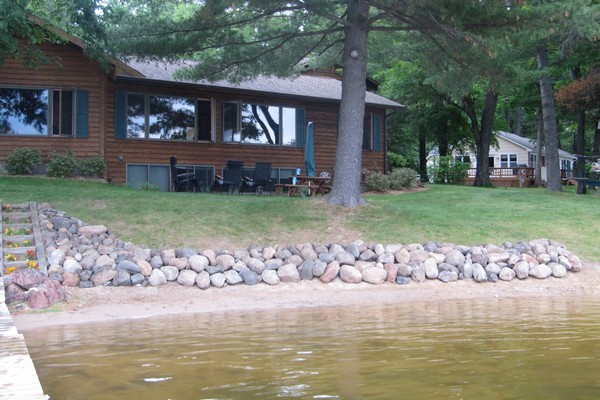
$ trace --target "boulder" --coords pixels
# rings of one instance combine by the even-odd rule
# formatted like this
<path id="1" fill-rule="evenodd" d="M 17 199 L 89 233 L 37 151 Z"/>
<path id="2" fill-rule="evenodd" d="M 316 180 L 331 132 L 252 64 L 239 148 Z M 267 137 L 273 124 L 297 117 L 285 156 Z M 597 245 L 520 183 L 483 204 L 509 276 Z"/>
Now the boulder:
<path id="1" fill-rule="evenodd" d="M 161 269 L 156 268 L 154 269 L 153 269 L 151 274 L 148 279 L 148 283 L 149 285 L 154 287 L 166 284 L 168 282 L 164 273 Z"/>
<path id="2" fill-rule="evenodd" d="M 184 270 L 179 273 L 177 277 L 177 281 L 180 285 L 187 286 L 194 286 L 198 273 L 193 270 Z"/>
<path id="3" fill-rule="evenodd" d="M 362 273 L 362 280 L 368 283 L 374 284 L 378 285 L 384 283 L 388 278 L 388 272 L 384 268 L 372 267 L 367 267 Z"/>
<path id="4" fill-rule="evenodd" d="M 277 285 L 281 282 L 275 270 L 271 270 L 267 269 L 263 271 L 261 275 L 262 281 L 272 286 Z"/>
<path id="5" fill-rule="evenodd" d="M 15 271 L 10 275 L 12 279 L 12 283 L 17 285 L 26 290 L 28 290 L 39 285 L 43 283 L 46 277 L 37 269 L 22 268 Z"/>
<path id="6" fill-rule="evenodd" d="M 339 262 L 334 260 L 328 264 L 327 265 L 324 272 L 320 277 L 320 280 L 324 283 L 328 283 L 330 282 L 337 277 L 339 272 L 340 268 Z"/>
<path id="7" fill-rule="evenodd" d="M 208 272 L 207 271 L 203 271 L 199 273 L 198 274 L 196 278 L 196 284 L 199 288 L 204 290 L 205 289 L 209 288 L 211 284 L 210 280 L 210 276 Z"/>
<path id="8" fill-rule="evenodd" d="M 106 226 L 102 225 L 89 225 L 85 226 L 79 227 L 78 234 L 87 237 L 91 237 L 97 235 L 101 235 L 107 233 L 108 230 Z"/>
<path id="9" fill-rule="evenodd" d="M 339 273 L 340 278 L 343 282 L 350 283 L 359 283 L 362 281 L 363 277 L 360 271 L 350 265 L 341 265 Z"/>
<path id="10" fill-rule="evenodd" d="M 179 274 L 179 270 L 177 267 L 171 266 L 165 266 L 160 268 L 160 269 L 164 274 L 168 282 L 169 281 L 175 281 L 177 278 Z"/>
<path id="11" fill-rule="evenodd" d="M 300 281 L 300 275 L 295 264 L 286 264 L 282 266 L 277 270 L 277 274 L 279 277 L 281 282 L 293 282 L 295 283 Z"/>

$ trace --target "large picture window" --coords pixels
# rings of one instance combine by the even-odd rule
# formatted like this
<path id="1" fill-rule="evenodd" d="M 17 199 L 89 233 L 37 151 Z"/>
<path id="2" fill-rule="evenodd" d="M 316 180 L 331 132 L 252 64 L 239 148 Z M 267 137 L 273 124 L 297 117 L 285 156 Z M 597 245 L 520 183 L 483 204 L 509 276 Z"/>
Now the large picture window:
<path id="1" fill-rule="evenodd" d="M 200 100 L 182 97 L 117 92 L 116 97 L 116 103 L 115 107 L 116 137 L 167 140 L 208 141 L 213 140 L 213 109 L 211 100 Z"/>
<path id="2" fill-rule="evenodd" d="M 0 88 L 0 134 L 15 135 L 59 135 L 87 137 L 87 114 L 88 92 L 84 90 L 35 88 Z"/>
<path id="3" fill-rule="evenodd" d="M 301 146 L 304 142 L 304 110 L 289 107 L 231 102 L 224 102 L 223 107 L 223 141 L 250 144 L 257 144 L 291 146 Z"/>

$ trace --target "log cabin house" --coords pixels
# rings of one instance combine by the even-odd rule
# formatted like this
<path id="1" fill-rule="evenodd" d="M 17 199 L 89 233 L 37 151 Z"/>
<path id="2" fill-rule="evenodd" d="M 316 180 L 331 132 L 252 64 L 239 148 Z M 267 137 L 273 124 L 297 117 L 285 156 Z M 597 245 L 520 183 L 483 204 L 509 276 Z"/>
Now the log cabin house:
<path id="1" fill-rule="evenodd" d="M 316 170 L 333 173 L 341 91 L 341 77 L 334 71 L 308 71 L 292 78 L 259 77 L 238 83 L 176 80 L 172 74 L 184 64 L 112 60 L 111 72 L 106 72 L 99 63 L 85 56 L 82 49 L 86 45 L 76 38 L 57 30 L 66 42 L 41 44 L 41 48 L 49 57 L 60 60 L 34 69 L 24 67 L 20 60 L 6 60 L 0 67 L 0 163 L 4 163 L 14 148 L 25 147 L 41 150 L 44 162 L 49 162 L 51 153 L 73 151 L 79 160 L 99 156 L 106 162 L 105 178 L 110 182 L 135 186 L 148 183 L 169 191 L 170 185 L 169 158 L 176 155 L 179 166 L 194 172 L 204 190 L 210 186 L 215 174 L 221 174 L 228 159 L 242 160 L 251 169 L 259 161 L 272 162 L 272 176 L 276 182 L 285 183 L 297 168 L 304 168 L 304 138 L 307 121 L 313 121 Z M 402 106 L 372 92 L 367 92 L 362 159 L 363 168 L 385 170 L 387 113 Z M 374 81 L 368 81 L 368 88 L 375 89 Z"/>

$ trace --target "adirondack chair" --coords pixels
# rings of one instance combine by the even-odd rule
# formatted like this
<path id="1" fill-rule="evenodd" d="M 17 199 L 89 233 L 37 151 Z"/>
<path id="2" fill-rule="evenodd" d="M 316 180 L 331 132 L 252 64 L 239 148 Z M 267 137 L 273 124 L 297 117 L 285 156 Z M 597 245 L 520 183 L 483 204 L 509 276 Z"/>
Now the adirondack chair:
<path id="1" fill-rule="evenodd" d="M 215 179 L 211 187 L 211 193 L 214 193 L 218 188 L 221 194 L 225 188 L 227 193 L 233 193 L 236 187 L 241 194 L 242 177 L 243 165 L 243 161 L 232 160 L 228 160 L 225 171 L 223 176 L 215 174 Z"/>
<path id="2" fill-rule="evenodd" d="M 243 178 L 242 191 L 246 191 L 246 190 L 255 194 L 257 193 L 261 194 L 266 189 L 271 195 L 271 170 L 272 168 L 271 163 L 263 162 L 257 162 L 255 166 L 254 172 L 252 177 L 248 177 L 246 176 Z"/>

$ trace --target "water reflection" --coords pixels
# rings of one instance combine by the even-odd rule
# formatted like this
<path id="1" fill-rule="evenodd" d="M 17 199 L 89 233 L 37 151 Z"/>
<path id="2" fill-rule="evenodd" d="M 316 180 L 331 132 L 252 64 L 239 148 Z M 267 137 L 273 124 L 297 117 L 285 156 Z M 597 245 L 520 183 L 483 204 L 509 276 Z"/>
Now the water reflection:
<path id="1" fill-rule="evenodd" d="M 412 303 L 381 307 L 369 305 L 359 308 L 290 310 L 280 311 L 185 315 L 81 326 L 61 327 L 26 333 L 27 342 L 45 391 L 55 399 L 232 399 L 294 397 L 300 398 L 387 399 L 531 399 L 600 398 L 600 379 L 596 372 L 600 355 L 600 299 L 514 299 L 490 301 L 449 301 L 434 303 Z"/>

